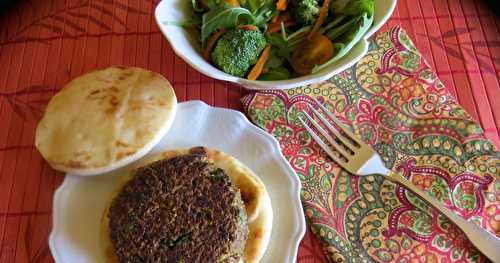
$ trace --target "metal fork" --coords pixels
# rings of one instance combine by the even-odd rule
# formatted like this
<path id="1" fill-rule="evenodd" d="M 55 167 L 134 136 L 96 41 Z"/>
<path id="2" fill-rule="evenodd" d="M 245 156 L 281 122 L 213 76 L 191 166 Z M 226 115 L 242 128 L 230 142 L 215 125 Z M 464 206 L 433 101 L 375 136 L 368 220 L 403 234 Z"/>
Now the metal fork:
<path id="1" fill-rule="evenodd" d="M 473 245 L 487 257 L 494 262 L 500 262 L 500 239 L 473 223 L 467 221 L 445 207 L 438 201 L 425 192 L 419 189 L 404 177 L 397 173 L 393 172 L 385 167 L 379 155 L 367 144 L 362 141 L 345 127 L 330 111 L 320 103 L 316 101 L 323 112 L 323 114 L 319 112 L 310 105 L 308 105 L 310 109 L 328 131 L 325 130 L 314 118 L 304 111 L 304 115 L 307 119 L 326 140 L 329 145 L 299 116 L 299 120 L 306 130 L 327 154 L 340 166 L 352 174 L 362 176 L 377 174 L 383 175 L 388 179 L 403 186 L 419 196 L 428 203 L 443 214 L 463 231 Z M 341 132 L 328 121 L 327 116 L 340 128 Z"/>

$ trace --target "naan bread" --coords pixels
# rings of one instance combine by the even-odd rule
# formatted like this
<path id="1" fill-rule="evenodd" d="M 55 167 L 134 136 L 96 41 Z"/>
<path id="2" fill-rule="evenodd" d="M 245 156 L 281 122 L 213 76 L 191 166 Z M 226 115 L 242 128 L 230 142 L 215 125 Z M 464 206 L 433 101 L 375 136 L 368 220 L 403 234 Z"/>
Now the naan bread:
<path id="1" fill-rule="evenodd" d="M 177 104 L 175 93 L 169 82 L 161 75 L 144 69 L 129 67 L 111 67 L 87 73 L 71 81 L 50 100 L 42 119 L 37 126 L 35 144 L 42 155 L 54 169 L 80 175 L 91 175 L 107 172 L 125 165 L 142 157 L 164 136 L 170 127 L 175 116 Z"/>
<path id="2" fill-rule="evenodd" d="M 220 151 L 212 149 L 205 148 L 209 161 L 213 163 L 215 167 L 223 169 L 238 189 L 239 189 L 246 208 L 249 231 L 248 238 L 246 242 L 243 261 L 246 263 L 255 263 L 260 261 L 264 254 L 268 245 L 271 235 L 273 215 L 271 203 L 271 200 L 263 183 L 258 176 L 253 173 L 249 168 L 235 158 Z M 101 219 L 101 239 L 104 245 L 105 255 L 108 263 L 114 263 L 118 262 L 118 258 L 114 252 L 113 246 L 110 239 L 109 220 L 107 215 L 111 201 L 111 199 Z M 153 155 L 142 162 L 139 166 L 163 159 L 168 159 L 179 155 L 188 154 L 190 150 L 173 150 Z M 133 176 L 133 171 L 119 183 L 119 186 L 113 195 L 113 199 L 119 193 L 128 180 Z"/>

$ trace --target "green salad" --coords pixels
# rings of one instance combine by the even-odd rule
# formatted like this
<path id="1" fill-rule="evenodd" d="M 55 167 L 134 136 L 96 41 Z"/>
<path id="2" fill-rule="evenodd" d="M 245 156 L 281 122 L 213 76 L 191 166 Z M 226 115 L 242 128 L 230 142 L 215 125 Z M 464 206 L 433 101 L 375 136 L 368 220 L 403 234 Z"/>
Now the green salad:
<path id="1" fill-rule="evenodd" d="M 224 72 L 239 77 L 243 77 L 253 80 L 278 80 L 287 79 L 316 72 L 343 57 L 362 37 L 373 24 L 374 0 L 192 0 L 193 21 L 181 23 L 185 26 L 195 27 L 199 33 L 199 37 L 205 59 Z"/>

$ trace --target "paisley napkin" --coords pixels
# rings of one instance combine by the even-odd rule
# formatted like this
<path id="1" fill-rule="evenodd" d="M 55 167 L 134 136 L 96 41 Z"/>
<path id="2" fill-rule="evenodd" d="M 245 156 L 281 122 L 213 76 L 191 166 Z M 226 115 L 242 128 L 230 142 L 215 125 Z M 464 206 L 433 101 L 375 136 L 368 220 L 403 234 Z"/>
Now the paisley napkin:
<path id="1" fill-rule="evenodd" d="M 367 55 L 353 67 L 325 82 L 284 91 L 263 91 L 245 96 L 242 100 L 248 115 L 253 122 L 270 133 L 279 140 L 282 152 L 296 171 L 302 183 L 301 195 L 305 214 L 311 230 L 321 242 L 324 253 L 331 262 L 371 262 L 446 262 L 461 261 L 482 262 L 487 260 L 468 242 L 463 233 L 435 210 L 403 188 L 377 175 L 362 177 L 353 176 L 342 170 L 325 155 L 297 121 L 297 114 L 307 108 L 307 104 L 315 104 L 312 97 L 324 104 L 366 142 L 373 146 L 382 157 L 387 167 L 400 172 L 414 184 L 424 190 L 463 217 L 480 225 L 500 237 L 500 155 L 483 135 L 481 127 L 460 107 L 416 49 L 406 33 L 399 26 L 378 35 L 373 41 Z"/>

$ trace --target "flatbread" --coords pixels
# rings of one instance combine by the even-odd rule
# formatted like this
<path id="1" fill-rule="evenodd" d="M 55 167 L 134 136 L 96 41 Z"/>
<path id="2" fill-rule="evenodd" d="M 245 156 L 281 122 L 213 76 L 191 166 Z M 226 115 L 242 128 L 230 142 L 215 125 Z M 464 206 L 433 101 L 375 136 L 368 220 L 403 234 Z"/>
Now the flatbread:
<path id="1" fill-rule="evenodd" d="M 271 200 L 263 183 L 258 176 L 253 173 L 249 168 L 235 158 L 220 151 L 212 149 L 205 148 L 209 161 L 213 163 L 215 167 L 223 169 L 235 185 L 239 189 L 246 207 L 249 232 L 243 257 L 243 262 L 248 263 L 255 263 L 260 261 L 264 254 L 268 245 L 271 235 L 273 215 L 271 203 Z M 112 201 L 110 200 L 101 220 L 101 238 L 107 262 L 112 263 L 119 262 L 110 239 L 109 220 L 107 214 Z M 141 163 L 139 167 L 161 159 L 168 159 L 177 156 L 189 153 L 189 150 L 173 150 L 153 155 Z M 124 185 L 133 175 L 133 171 L 129 175 L 125 176 L 112 196 L 115 197 L 121 190 Z"/>
<path id="2" fill-rule="evenodd" d="M 108 172 L 125 165 L 142 157 L 156 145 L 169 129 L 175 116 L 177 105 L 176 97 L 173 89 L 169 82 L 161 75 L 144 69 L 132 67 L 110 67 L 105 69 L 90 72 L 76 78 L 70 82 L 52 98 L 47 107 L 44 115 L 38 125 L 36 132 L 35 144 L 42 155 L 54 169 L 80 175 L 91 175 Z"/>

